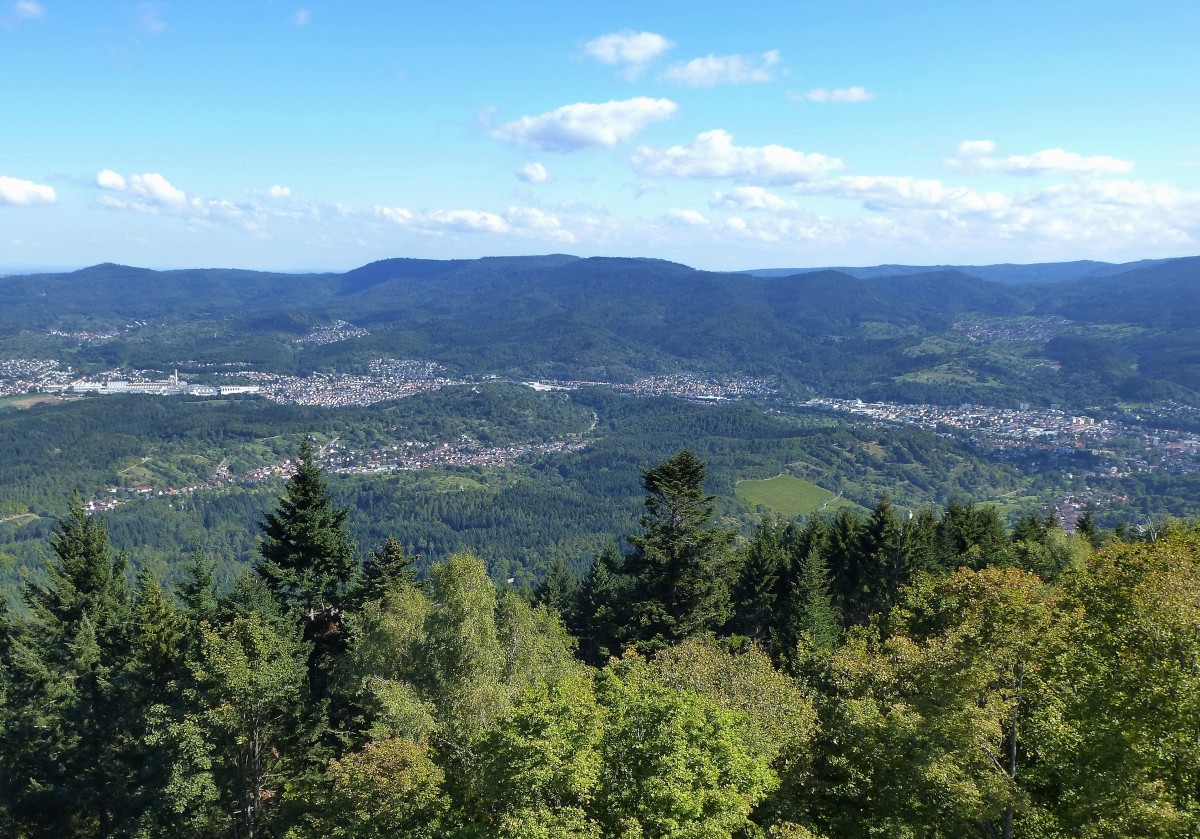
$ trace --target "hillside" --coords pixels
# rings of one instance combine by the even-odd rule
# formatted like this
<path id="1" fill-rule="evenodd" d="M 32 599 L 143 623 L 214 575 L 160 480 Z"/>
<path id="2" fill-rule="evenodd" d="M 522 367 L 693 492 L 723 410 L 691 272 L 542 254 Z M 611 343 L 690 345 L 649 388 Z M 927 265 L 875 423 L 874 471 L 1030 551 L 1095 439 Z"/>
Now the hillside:
<path id="1" fill-rule="evenodd" d="M 0 314 L 0 351 L 16 357 L 60 357 L 83 369 L 120 365 L 191 371 L 221 365 L 284 373 L 353 368 L 376 356 L 434 360 L 464 374 L 622 381 L 668 372 L 769 377 L 793 392 L 931 402 L 1105 404 L 1138 396 L 1140 378 L 1163 382 L 1147 391 L 1194 402 L 1200 389 L 1189 348 L 1197 344 L 1190 329 L 1200 313 L 1200 258 L 1139 262 L 1129 271 L 1098 263 L 1065 263 L 1055 266 L 990 266 L 1058 276 L 1058 282 L 1019 286 L 973 276 L 973 268 L 926 270 L 881 276 L 894 266 L 881 266 L 864 279 L 831 269 L 784 277 L 706 272 L 659 260 L 547 256 L 446 260 L 387 259 L 343 274 L 285 275 L 219 269 L 158 272 L 108 264 L 69 273 L 0 278 L 0 290 L 9 302 Z M 1101 375 L 1073 368 L 1078 352 L 1064 355 L 1048 342 L 1055 338 L 1089 341 L 1097 356 L 1124 359 Z M 367 332 L 337 343 L 304 342 L 308 332 L 340 320 Z M 107 330 L 105 340 L 71 340 L 79 330 Z"/>

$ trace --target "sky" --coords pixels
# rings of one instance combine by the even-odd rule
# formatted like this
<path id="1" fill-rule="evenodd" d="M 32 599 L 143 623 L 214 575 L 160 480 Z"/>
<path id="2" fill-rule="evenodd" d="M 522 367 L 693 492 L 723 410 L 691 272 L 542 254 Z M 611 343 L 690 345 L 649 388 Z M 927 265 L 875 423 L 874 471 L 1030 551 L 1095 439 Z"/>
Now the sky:
<path id="1" fill-rule="evenodd" d="M 150 267 L 233 267 L 288 271 L 342 270 L 389 257 L 456 258 L 541 253 L 662 258 L 712 270 L 836 265 L 1022 263 L 1090 259 L 1119 261 L 1200 254 L 1200 5 L 1193 0 L 1009 2 L 706 2 L 696 0 L 533 2 L 372 2 L 368 0 L 207 0 L 147 2 L 0 0 L 0 270 L 67 269 L 106 261 Z"/>

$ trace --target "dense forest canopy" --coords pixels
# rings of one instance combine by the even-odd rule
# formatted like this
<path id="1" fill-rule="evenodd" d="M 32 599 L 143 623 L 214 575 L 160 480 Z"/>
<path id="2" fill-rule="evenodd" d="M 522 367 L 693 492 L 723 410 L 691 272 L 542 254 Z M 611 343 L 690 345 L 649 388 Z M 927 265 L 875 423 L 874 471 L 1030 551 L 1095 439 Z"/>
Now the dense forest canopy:
<path id="1" fill-rule="evenodd" d="M 212 560 L 198 551 L 169 591 L 110 547 L 105 522 L 75 506 L 55 528 L 47 580 L 24 589 L 27 618 L 0 612 L 0 822 L 7 836 L 366 837 L 803 837 L 1196 836 L 1200 649 L 1200 531 L 1181 522 L 1141 538 L 1099 529 L 1089 516 L 1069 535 L 1052 519 L 1029 515 L 1007 529 L 993 508 L 962 503 L 900 516 L 885 496 L 866 513 L 847 508 L 790 522 L 768 516 L 744 543 L 718 519 L 703 459 L 685 448 L 642 470 L 643 513 L 636 526 L 590 559 L 582 577 L 558 562 L 532 591 L 494 582 L 481 558 L 461 552 L 419 574 L 397 540 L 365 551 L 353 545 L 324 475 L 305 446 L 296 473 L 263 521 L 256 566 L 227 587 L 217 584 Z"/>

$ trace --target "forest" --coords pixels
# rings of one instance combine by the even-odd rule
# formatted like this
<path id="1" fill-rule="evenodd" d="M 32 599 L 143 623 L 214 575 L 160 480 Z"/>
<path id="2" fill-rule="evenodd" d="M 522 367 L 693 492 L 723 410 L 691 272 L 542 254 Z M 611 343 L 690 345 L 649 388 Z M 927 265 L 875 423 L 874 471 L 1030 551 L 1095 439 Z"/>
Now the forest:
<path id="1" fill-rule="evenodd" d="M 707 490 L 708 464 L 686 447 L 640 467 L 641 515 L 585 563 L 558 560 L 531 587 L 491 577 L 485 559 L 466 551 L 424 566 L 393 537 L 360 549 L 308 443 L 301 444 L 296 472 L 259 523 L 254 565 L 227 586 L 217 583 L 213 558 L 198 549 L 169 587 L 111 547 L 106 522 L 75 503 L 54 529 L 46 578 L 25 585 L 22 613 L 0 612 L 0 835 L 11 837 L 680 837 L 1195 837 L 1200 834 L 1200 528 L 1172 521 L 1144 532 L 1099 528 L 1089 513 L 1069 535 L 1049 517 L 1025 515 L 1009 528 L 994 507 L 956 502 L 902 513 L 883 495 L 868 512 L 849 508 L 790 521 L 766 515 L 747 539 L 728 526 Z"/>

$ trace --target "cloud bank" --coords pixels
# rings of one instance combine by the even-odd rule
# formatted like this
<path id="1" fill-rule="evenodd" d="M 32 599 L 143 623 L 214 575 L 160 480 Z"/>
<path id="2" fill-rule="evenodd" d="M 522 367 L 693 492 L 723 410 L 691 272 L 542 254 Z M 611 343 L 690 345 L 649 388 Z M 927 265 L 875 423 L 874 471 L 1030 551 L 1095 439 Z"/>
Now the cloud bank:
<path id="1" fill-rule="evenodd" d="M 995 157 L 996 144 L 988 139 L 960 142 L 956 156 L 945 161 L 949 168 L 980 171 L 995 171 L 1010 175 L 1031 176 L 1046 174 L 1107 175 L 1129 173 L 1133 167 L 1133 163 L 1108 156 L 1084 156 L 1057 148 L 1047 149 L 1027 155 L 1017 155 L 1006 157 Z"/>
<path id="2" fill-rule="evenodd" d="M 640 146 L 631 160 L 632 165 L 645 174 L 690 179 L 732 178 L 757 184 L 785 184 L 814 179 L 845 166 L 840 159 L 821 154 L 807 153 L 776 145 L 757 147 L 741 147 L 734 145 L 732 135 L 720 129 L 701 133 L 689 145 L 666 148 Z"/>

